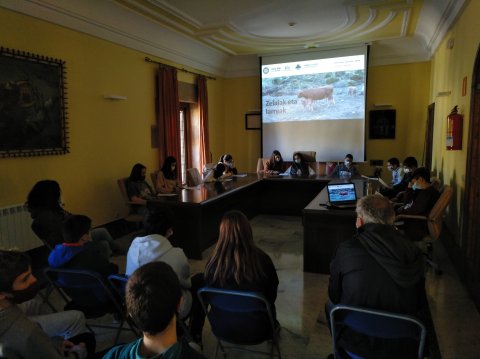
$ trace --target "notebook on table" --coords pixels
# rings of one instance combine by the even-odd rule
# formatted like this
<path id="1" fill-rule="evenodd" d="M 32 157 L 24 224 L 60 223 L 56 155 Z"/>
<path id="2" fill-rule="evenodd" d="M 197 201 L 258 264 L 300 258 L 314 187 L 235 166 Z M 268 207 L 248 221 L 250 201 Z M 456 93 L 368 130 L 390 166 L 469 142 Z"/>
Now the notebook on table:
<path id="1" fill-rule="evenodd" d="M 355 208 L 357 199 L 356 191 L 354 183 L 337 183 L 333 184 L 327 184 L 328 201 L 328 206 L 336 207 L 341 208 Z"/>

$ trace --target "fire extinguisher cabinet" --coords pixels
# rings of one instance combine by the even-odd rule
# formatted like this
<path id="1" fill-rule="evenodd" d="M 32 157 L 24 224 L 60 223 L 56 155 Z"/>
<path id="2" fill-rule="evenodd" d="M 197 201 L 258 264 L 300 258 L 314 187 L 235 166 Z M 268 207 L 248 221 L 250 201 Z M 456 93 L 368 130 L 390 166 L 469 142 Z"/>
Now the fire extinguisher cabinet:
<path id="1" fill-rule="evenodd" d="M 463 119 L 463 115 L 458 114 L 457 106 L 455 106 L 447 118 L 447 124 L 446 147 L 447 150 L 461 150 L 462 148 Z"/>

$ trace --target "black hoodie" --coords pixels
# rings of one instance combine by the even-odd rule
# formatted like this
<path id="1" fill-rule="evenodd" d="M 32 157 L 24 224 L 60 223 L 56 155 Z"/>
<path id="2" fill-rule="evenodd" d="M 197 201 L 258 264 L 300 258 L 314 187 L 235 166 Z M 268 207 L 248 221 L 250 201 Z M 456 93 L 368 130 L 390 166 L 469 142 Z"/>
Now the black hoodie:
<path id="1" fill-rule="evenodd" d="M 338 303 L 414 315 L 424 308 L 426 301 L 424 282 L 424 265 L 422 253 L 415 245 L 393 226 L 378 224 L 366 224 L 359 229 L 357 234 L 351 239 L 341 243 L 338 247 L 331 262 L 330 267 L 329 298 L 334 304 Z M 347 347 L 356 354 L 363 354 L 370 358 L 378 357 L 369 351 L 370 345 L 363 346 L 365 337 L 353 334 L 345 331 L 342 336 Z M 376 352 L 381 351 L 380 357 L 397 357 L 410 357 L 404 353 L 395 353 L 399 347 L 390 343 L 384 346 L 377 341 L 374 346 Z"/>

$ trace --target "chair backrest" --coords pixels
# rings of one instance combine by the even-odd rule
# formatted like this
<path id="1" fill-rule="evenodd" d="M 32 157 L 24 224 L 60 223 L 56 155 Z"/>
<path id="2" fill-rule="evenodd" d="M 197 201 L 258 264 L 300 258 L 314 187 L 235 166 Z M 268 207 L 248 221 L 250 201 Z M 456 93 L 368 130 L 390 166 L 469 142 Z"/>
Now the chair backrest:
<path id="1" fill-rule="evenodd" d="M 108 276 L 108 280 L 111 286 L 121 298 L 124 298 L 125 294 L 126 286 L 128 279 L 128 277 L 124 274 L 113 274 Z"/>
<path id="2" fill-rule="evenodd" d="M 191 168 L 187 169 L 187 186 L 196 186 L 202 183 L 202 178 L 198 169 L 196 168 Z"/>
<path id="3" fill-rule="evenodd" d="M 110 312 L 122 312 L 122 308 L 115 293 L 107 281 L 98 273 L 93 271 L 87 270 L 56 268 L 47 267 L 44 270 L 45 277 L 58 291 L 62 295 L 64 300 L 68 303 L 69 301 L 63 292 L 67 293 L 78 307 L 84 311 L 87 316 L 92 311 L 97 315 L 101 315 Z M 100 306 L 93 304 L 98 302 L 107 304 L 100 309 Z"/>
<path id="4" fill-rule="evenodd" d="M 327 162 L 326 165 L 326 171 L 325 169 L 326 176 L 332 176 L 334 172 L 337 165 L 335 162 Z"/>
<path id="5" fill-rule="evenodd" d="M 160 171 L 154 171 L 156 172 L 152 172 L 150 175 L 154 190 L 157 192 L 159 192 L 159 189 L 157 189 L 157 182 L 158 172 Z"/>
<path id="6" fill-rule="evenodd" d="M 437 201 L 429 213 L 427 222 L 429 233 L 433 240 L 437 240 L 439 237 L 442 229 L 443 219 L 445 211 L 449 204 L 453 195 L 453 191 L 450 185 L 445 185 Z"/>
<path id="7" fill-rule="evenodd" d="M 426 327 L 417 319 L 412 316 L 383 311 L 364 308 L 345 305 L 336 305 L 330 311 L 330 322 L 334 353 L 340 353 L 337 346 L 339 329 L 346 326 L 359 333 L 373 337 L 381 338 L 396 339 L 407 338 L 416 340 L 418 343 L 417 358 L 423 358 L 426 335 Z"/>
<path id="8" fill-rule="evenodd" d="M 123 199 L 124 199 L 125 203 L 128 204 L 130 203 L 130 200 L 127 193 L 127 187 L 126 189 L 128 178 L 129 177 L 124 177 L 126 178 L 121 178 L 117 180 L 118 185 Z"/>
<path id="9" fill-rule="evenodd" d="M 236 290 L 227 290 L 215 288 L 205 287 L 198 290 L 198 297 L 203 309 L 205 312 L 212 328 L 212 332 L 218 339 L 237 344 L 257 344 L 269 339 L 273 340 L 275 344 L 278 344 L 274 321 L 270 305 L 266 298 L 261 293 Z M 263 312 L 265 315 L 262 319 L 267 318 L 269 328 L 267 328 L 262 336 L 257 338 L 247 337 L 250 333 L 245 333 L 245 329 L 243 329 L 243 337 L 239 338 L 237 333 L 242 333 L 242 328 L 238 327 L 239 323 L 235 322 L 234 337 L 230 337 L 225 328 L 229 323 L 229 317 L 227 313 L 234 315 L 241 315 L 245 316 L 249 313 L 259 313 Z M 257 323 L 252 323 L 252 317 L 248 316 L 246 323 L 250 326 L 257 326 Z M 211 314 L 215 312 L 215 310 L 220 310 L 223 314 L 219 317 Z M 265 325 L 266 321 L 259 318 L 258 326 Z"/>

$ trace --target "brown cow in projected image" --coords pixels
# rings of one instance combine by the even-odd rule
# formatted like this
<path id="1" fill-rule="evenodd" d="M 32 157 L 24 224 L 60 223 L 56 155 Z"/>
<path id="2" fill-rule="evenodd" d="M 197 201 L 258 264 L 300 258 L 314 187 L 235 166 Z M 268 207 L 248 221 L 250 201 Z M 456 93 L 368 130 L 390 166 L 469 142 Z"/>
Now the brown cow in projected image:
<path id="1" fill-rule="evenodd" d="M 333 104 L 334 106 L 335 102 L 333 96 L 333 86 L 329 85 L 321 87 L 310 89 L 306 89 L 299 92 L 298 98 L 304 98 L 302 101 L 304 107 L 309 111 L 314 111 L 314 105 L 315 101 L 326 99 L 328 105 Z"/>

